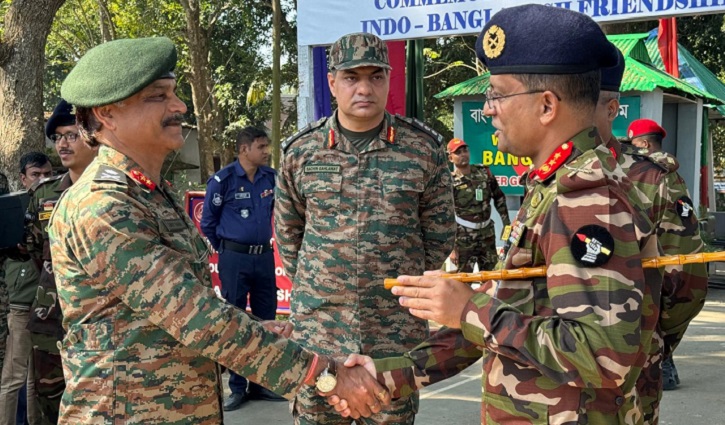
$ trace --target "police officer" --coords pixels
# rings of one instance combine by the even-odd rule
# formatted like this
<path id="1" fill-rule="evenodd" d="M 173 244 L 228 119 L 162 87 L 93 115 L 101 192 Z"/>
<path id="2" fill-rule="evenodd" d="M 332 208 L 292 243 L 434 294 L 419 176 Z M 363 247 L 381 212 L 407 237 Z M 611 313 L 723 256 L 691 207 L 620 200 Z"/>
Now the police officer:
<path id="1" fill-rule="evenodd" d="M 264 131 L 251 127 L 246 127 L 239 132 L 236 139 L 237 160 L 222 169 L 208 180 L 201 224 L 201 229 L 219 254 L 219 273 L 223 298 L 241 309 L 246 309 L 248 296 L 252 313 L 262 319 L 271 320 L 275 318 L 277 305 L 274 254 L 271 247 L 272 231 L 272 217 L 276 171 L 268 166 L 270 155 L 268 137 Z M 257 399 L 285 401 L 281 397 L 253 382 L 248 383 L 245 378 L 230 371 L 229 385 L 231 394 L 224 404 L 224 411 L 236 410 L 249 399 Z"/>
<path id="2" fill-rule="evenodd" d="M 74 105 L 81 135 L 89 146 L 100 146 L 97 158 L 56 203 L 48 228 L 52 259 L 66 334 L 59 346 L 67 385 L 62 397 L 59 425 L 86 423 L 167 423 L 222 424 L 222 398 L 219 363 L 291 399 L 302 387 L 311 386 L 344 394 L 356 403 L 355 410 L 364 416 L 376 412 L 391 399 L 363 368 L 348 371 L 329 356 L 317 355 L 274 333 L 274 327 L 252 321 L 242 310 L 217 298 L 211 286 L 206 245 L 167 182 L 160 179 L 164 158 L 184 145 L 181 126 L 186 107 L 176 95 L 176 48 L 167 37 L 116 40 L 96 46 L 84 55 L 63 82 L 60 95 Z"/>
<path id="3" fill-rule="evenodd" d="M 342 37 L 331 46 L 328 83 L 339 107 L 332 116 L 312 124 L 287 140 L 280 173 L 275 209 L 276 234 L 281 257 L 293 287 L 291 319 L 294 325 L 293 337 L 311 349 L 327 353 L 367 353 L 374 357 L 399 354 L 413 347 L 428 336 L 428 322 L 410 316 L 383 287 L 382 279 L 399 270 L 415 273 L 440 267 L 453 248 L 454 222 L 450 180 L 442 137 L 420 121 L 388 114 L 385 110 L 390 81 L 387 46 L 381 39 L 369 33 L 353 33 Z M 292 407 L 295 422 L 301 424 L 350 423 L 349 419 L 342 420 L 315 392 L 301 391 Z M 413 423 L 417 406 L 417 394 L 396 400 L 393 405 L 371 419 L 373 423 Z"/>
<path id="4" fill-rule="evenodd" d="M 456 214 L 455 218 L 457 225 L 455 247 L 450 257 L 451 261 L 457 266 L 459 272 L 472 272 L 474 263 L 478 261 L 479 270 L 492 270 L 497 263 L 496 244 L 494 227 L 491 218 L 491 203 L 492 199 L 505 227 L 510 225 L 506 203 L 506 198 L 489 168 L 480 164 L 470 164 L 470 154 L 468 145 L 461 139 L 455 138 L 450 140 L 447 146 L 449 161 L 455 166 L 452 175 L 452 181 Z"/>
<path id="5" fill-rule="evenodd" d="M 50 217 L 61 194 L 75 182 L 97 155 L 98 148 L 86 145 L 79 134 L 75 116 L 72 111 L 73 106 L 64 100 L 61 100 L 46 124 L 45 133 L 53 142 L 62 164 L 69 171 L 53 178 L 42 180 L 31 189 L 31 197 L 28 209 L 29 222 L 26 231 L 27 246 L 31 256 L 42 265 L 39 283 L 30 313 L 28 329 L 31 333 L 35 386 L 42 424 L 57 424 L 61 398 L 65 385 L 58 344 L 63 339 L 62 319 L 52 267 L 47 229 Z"/>

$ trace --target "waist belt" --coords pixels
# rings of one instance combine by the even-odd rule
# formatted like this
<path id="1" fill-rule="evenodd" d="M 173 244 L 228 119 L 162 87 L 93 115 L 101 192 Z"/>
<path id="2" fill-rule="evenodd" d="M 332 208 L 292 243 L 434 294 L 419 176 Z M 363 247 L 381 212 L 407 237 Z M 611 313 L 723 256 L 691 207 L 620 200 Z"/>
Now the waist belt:
<path id="1" fill-rule="evenodd" d="M 222 240 L 222 248 L 236 252 L 246 254 L 256 255 L 260 254 L 265 253 L 272 250 L 271 244 L 261 245 L 247 245 L 241 244 L 228 240 Z"/>
<path id="2" fill-rule="evenodd" d="M 488 225 L 491 221 L 491 219 L 478 223 L 471 222 L 462 218 L 458 216 L 455 216 L 455 221 L 460 225 L 467 228 L 474 229 L 481 229 Z"/>

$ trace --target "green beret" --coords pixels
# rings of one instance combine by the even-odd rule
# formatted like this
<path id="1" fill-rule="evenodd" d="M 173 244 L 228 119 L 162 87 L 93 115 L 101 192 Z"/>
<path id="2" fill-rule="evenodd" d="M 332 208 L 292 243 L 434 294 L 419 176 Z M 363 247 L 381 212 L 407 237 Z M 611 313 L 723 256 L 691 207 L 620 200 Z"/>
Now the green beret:
<path id="1" fill-rule="evenodd" d="M 77 107 L 93 107 L 107 105 L 130 97 L 157 79 L 171 77 L 177 60 L 176 50 L 172 41 L 165 37 L 154 37 L 152 38 L 128 39 L 115 40 L 94 47 L 85 54 L 67 76 L 61 87 L 61 97 Z"/>

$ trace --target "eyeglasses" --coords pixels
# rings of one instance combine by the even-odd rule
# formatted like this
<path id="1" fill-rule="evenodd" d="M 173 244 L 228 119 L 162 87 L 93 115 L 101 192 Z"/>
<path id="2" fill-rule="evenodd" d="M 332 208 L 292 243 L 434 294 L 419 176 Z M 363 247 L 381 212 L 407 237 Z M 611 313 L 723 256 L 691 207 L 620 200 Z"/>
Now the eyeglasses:
<path id="1" fill-rule="evenodd" d="M 489 108 L 495 109 L 495 102 L 500 101 L 504 99 L 517 96 L 524 95 L 539 93 L 542 93 L 546 90 L 535 90 L 517 93 L 506 95 L 496 95 L 490 88 L 484 93 L 486 103 L 487 103 Z"/>
<path id="2" fill-rule="evenodd" d="M 65 138 L 68 142 L 72 143 L 76 141 L 80 134 L 76 133 L 70 132 L 69 133 L 61 134 L 54 134 L 50 136 L 50 140 L 51 139 L 53 143 L 55 143 L 59 141 L 63 138 Z"/>

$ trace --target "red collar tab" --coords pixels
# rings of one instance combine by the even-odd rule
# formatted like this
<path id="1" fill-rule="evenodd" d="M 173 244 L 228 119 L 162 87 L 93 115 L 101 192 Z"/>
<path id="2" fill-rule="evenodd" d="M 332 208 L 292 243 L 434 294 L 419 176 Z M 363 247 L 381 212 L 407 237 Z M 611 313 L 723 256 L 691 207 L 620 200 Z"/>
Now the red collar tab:
<path id="1" fill-rule="evenodd" d="M 336 144 L 335 137 L 335 133 L 333 129 L 331 127 L 328 132 L 328 149 L 332 149 L 335 145 Z"/>
<path id="2" fill-rule="evenodd" d="M 610 147 L 609 149 L 611 153 L 615 160 L 616 158 L 617 160 L 617 153 L 614 147 Z"/>
<path id="3" fill-rule="evenodd" d="M 387 139 L 390 144 L 394 144 L 395 136 L 395 129 L 392 125 L 388 127 L 388 132 Z"/>
<path id="4" fill-rule="evenodd" d="M 133 179 L 142 184 L 150 190 L 152 191 L 156 188 L 156 184 L 150 179 L 144 175 L 144 174 L 137 170 L 131 170 L 130 175 Z"/>
<path id="5" fill-rule="evenodd" d="M 563 144 L 555 150 L 545 163 L 538 169 L 532 172 L 533 177 L 538 180 L 543 181 L 545 180 L 553 174 L 562 166 L 572 153 L 573 143 L 570 141 Z"/>

